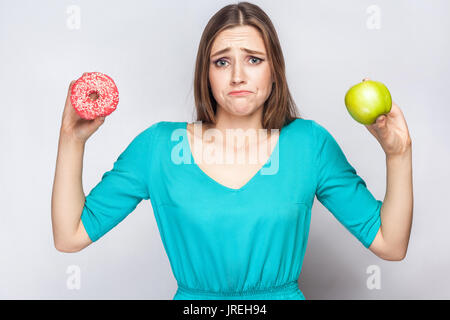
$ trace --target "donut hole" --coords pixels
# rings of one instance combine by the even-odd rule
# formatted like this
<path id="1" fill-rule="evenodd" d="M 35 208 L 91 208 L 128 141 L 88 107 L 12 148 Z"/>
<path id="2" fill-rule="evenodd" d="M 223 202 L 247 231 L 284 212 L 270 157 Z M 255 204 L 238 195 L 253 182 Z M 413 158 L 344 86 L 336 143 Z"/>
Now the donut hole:
<path id="1" fill-rule="evenodd" d="M 99 95 L 97 91 L 92 91 L 88 94 L 89 98 L 93 101 L 96 101 L 99 97 Z"/>

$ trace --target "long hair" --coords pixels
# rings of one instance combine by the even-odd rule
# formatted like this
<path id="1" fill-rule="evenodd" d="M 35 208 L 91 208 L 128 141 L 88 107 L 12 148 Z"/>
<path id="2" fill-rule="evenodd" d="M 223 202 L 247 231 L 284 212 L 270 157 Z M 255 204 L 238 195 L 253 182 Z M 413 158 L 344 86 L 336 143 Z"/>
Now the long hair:
<path id="1" fill-rule="evenodd" d="M 285 73 L 285 63 L 277 33 L 270 19 L 261 8 L 248 2 L 240 2 L 236 4 L 227 5 L 214 14 L 208 22 L 202 34 L 198 49 L 196 61 L 194 80 L 194 95 L 197 121 L 201 121 L 208 124 L 216 124 L 216 117 L 217 103 L 212 93 L 210 86 L 208 77 L 210 64 L 209 59 L 213 42 L 219 33 L 223 30 L 239 26 L 252 26 L 259 30 L 267 50 L 268 58 L 274 82 L 272 85 L 272 90 L 270 95 L 265 102 L 263 107 L 262 126 L 266 129 L 280 129 L 297 118 L 301 118 L 294 101 L 289 91 Z"/>

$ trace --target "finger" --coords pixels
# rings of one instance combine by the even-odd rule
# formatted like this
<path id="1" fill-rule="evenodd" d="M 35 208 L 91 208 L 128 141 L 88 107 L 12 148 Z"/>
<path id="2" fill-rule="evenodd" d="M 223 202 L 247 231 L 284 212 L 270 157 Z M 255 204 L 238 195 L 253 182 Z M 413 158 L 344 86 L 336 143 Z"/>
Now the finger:
<path id="1" fill-rule="evenodd" d="M 378 140 L 378 129 L 377 129 L 375 124 L 371 124 L 373 125 L 365 125 L 368 131 Z"/>
<path id="2" fill-rule="evenodd" d="M 397 104 L 393 101 L 392 100 L 392 104 L 390 112 L 388 113 L 390 117 L 395 118 L 400 115 L 403 115 L 403 113 Z"/>
<path id="3" fill-rule="evenodd" d="M 365 127 L 373 134 L 374 132 L 373 129 L 374 131 L 373 126 L 374 125 L 365 125 Z"/>
<path id="4" fill-rule="evenodd" d="M 69 85 L 69 87 L 68 91 L 70 92 L 73 85 L 76 81 L 77 80 L 72 80 Z"/>
<path id="5" fill-rule="evenodd" d="M 71 92 L 73 85 L 76 81 L 77 80 L 72 80 L 69 85 L 68 91 L 66 99 L 66 103 L 67 105 L 70 101 Z"/>
<path id="6" fill-rule="evenodd" d="M 401 110 L 399 106 L 393 101 L 392 104 L 392 108 L 393 108 L 401 112 Z"/>
<path id="7" fill-rule="evenodd" d="M 96 129 L 101 126 L 104 122 L 105 121 L 105 117 L 98 117 L 92 120 L 90 120 L 89 126 L 94 129 Z"/>

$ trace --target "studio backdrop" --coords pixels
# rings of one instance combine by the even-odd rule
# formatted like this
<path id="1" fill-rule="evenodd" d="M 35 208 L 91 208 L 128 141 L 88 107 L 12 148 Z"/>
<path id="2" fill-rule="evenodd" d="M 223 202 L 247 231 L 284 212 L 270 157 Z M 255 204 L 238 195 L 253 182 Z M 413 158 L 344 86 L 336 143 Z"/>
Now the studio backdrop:
<path id="1" fill-rule="evenodd" d="M 0 299 L 172 299 L 178 286 L 157 227 L 150 201 L 142 201 L 128 217 L 100 239 L 80 252 L 68 253 L 57 251 L 54 247 L 51 218 L 51 199 L 62 114 L 69 83 L 87 72 L 103 72 L 114 79 L 120 93 L 120 101 L 117 108 L 87 142 L 83 161 L 83 188 L 86 196 L 112 166 L 118 156 L 137 134 L 158 121 L 195 121 L 193 79 L 197 50 L 202 32 L 211 16 L 232 1 L 118 1 L 104 0 L 24 1 L 0 0 L 0 144 L 1 148 L 0 183 L 1 207 L 0 220 Z M 271 18 L 279 37 L 285 60 L 289 89 L 303 118 L 315 120 L 329 130 L 376 199 L 383 200 L 386 192 L 386 168 L 384 151 L 365 127 L 352 119 L 345 108 L 344 97 L 347 90 L 366 77 L 384 82 L 403 112 L 412 138 L 414 205 L 413 222 L 407 256 L 401 261 L 384 261 L 367 249 L 316 199 L 313 206 L 308 244 L 298 284 L 307 299 L 450 299 L 449 211 L 448 207 L 450 171 L 450 151 L 448 139 L 450 52 L 450 2 L 443 0 L 430 1 L 418 0 L 349 0 L 283 1 L 255 1 Z"/>

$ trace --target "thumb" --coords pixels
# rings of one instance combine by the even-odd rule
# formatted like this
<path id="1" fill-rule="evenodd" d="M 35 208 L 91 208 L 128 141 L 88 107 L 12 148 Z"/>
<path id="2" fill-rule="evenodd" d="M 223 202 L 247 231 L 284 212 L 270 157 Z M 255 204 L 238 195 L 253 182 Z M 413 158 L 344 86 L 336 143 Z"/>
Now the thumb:
<path id="1" fill-rule="evenodd" d="M 376 118 L 375 127 L 377 131 L 381 131 L 385 129 L 386 127 L 386 117 L 387 119 L 386 115 L 380 115 L 377 119 Z"/>
<path id="2" fill-rule="evenodd" d="M 377 125 L 378 124 L 382 124 L 384 123 L 386 119 L 386 115 L 382 114 L 384 115 L 380 115 L 376 120 Z"/>

